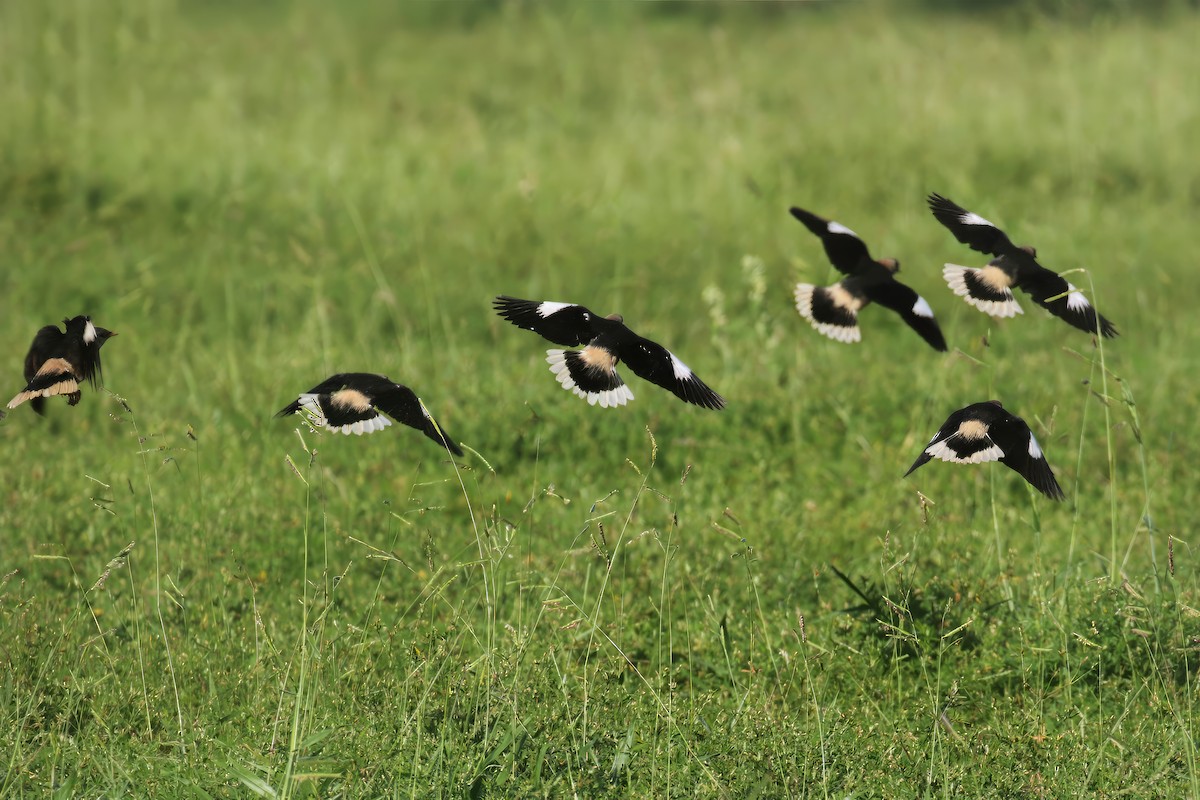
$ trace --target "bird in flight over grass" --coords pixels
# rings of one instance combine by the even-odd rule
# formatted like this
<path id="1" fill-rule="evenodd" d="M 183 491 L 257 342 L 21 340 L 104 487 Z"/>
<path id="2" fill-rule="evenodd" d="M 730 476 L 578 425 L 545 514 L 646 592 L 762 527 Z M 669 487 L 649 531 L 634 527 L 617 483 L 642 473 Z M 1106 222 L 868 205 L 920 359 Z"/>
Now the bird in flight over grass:
<path id="1" fill-rule="evenodd" d="M 532 331 L 557 344 L 582 350 L 547 349 L 547 362 L 561 385 L 592 404 L 607 407 L 623 406 L 635 397 L 616 369 L 621 360 L 637 375 L 669 391 L 685 402 L 717 411 L 725 406 L 725 400 L 698 378 L 689 367 L 664 347 L 635 333 L 624 325 L 621 315 L 602 317 L 579 305 L 548 301 L 532 301 L 499 295 L 494 301 L 494 308 L 500 316 L 521 328 Z"/>
<path id="2" fill-rule="evenodd" d="M 946 342 L 929 304 L 912 289 L 896 280 L 893 275 L 900 270 L 899 260 L 889 258 L 873 260 L 866 245 L 858 235 L 840 223 L 824 219 L 803 209 L 792 207 L 789 212 L 822 241 L 826 253 L 833 266 L 848 277 L 828 287 L 820 287 L 805 283 L 797 284 L 794 294 L 797 311 L 818 331 L 828 337 L 846 343 L 860 342 L 861 335 L 858 325 L 858 312 L 872 301 L 894 311 L 933 348 L 939 351 L 947 351 Z"/>
<path id="3" fill-rule="evenodd" d="M 1034 435 L 1023 419 L 1006 411 L 999 401 L 992 400 L 973 404 L 952 413 L 906 473 L 905 477 L 933 458 L 954 463 L 972 464 L 998 461 L 1017 472 L 1036 489 L 1053 500 L 1063 500 L 1064 495 Z"/>
<path id="4" fill-rule="evenodd" d="M 80 384 L 86 381 L 94 387 L 102 383 L 102 368 L 100 358 L 100 348 L 115 333 L 92 323 L 90 317 L 81 315 L 64 320 L 65 332 L 54 325 L 45 326 L 37 332 L 26 357 L 24 367 L 25 388 L 8 402 L 7 407 L 13 409 L 27 401 L 35 412 L 43 415 L 45 398 L 64 395 L 71 406 L 78 404 L 81 396 Z"/>
<path id="5" fill-rule="evenodd" d="M 987 220 L 938 194 L 932 192 L 926 200 L 935 218 L 951 231 L 958 241 L 979 252 L 996 256 L 985 267 L 973 268 L 948 263 L 944 265 L 943 275 L 950 288 L 970 304 L 993 317 L 1006 318 L 1024 313 L 1011 291 L 1016 286 L 1029 294 L 1037 304 L 1078 329 L 1095 334 L 1098 330 L 1105 337 L 1116 337 L 1118 333 L 1113 323 L 1099 314 L 1080 291 L 1057 273 L 1038 264 L 1036 249 L 1030 246 L 1015 246 L 1003 231 Z"/>
<path id="6" fill-rule="evenodd" d="M 277 417 L 303 412 L 313 425 L 348 435 L 352 433 L 358 435 L 382 430 L 392 425 L 392 419 L 418 430 L 456 456 L 463 456 L 462 450 L 429 415 L 422 402 L 412 390 L 381 375 L 368 373 L 342 373 L 332 376 L 304 393 L 278 413 Z"/>

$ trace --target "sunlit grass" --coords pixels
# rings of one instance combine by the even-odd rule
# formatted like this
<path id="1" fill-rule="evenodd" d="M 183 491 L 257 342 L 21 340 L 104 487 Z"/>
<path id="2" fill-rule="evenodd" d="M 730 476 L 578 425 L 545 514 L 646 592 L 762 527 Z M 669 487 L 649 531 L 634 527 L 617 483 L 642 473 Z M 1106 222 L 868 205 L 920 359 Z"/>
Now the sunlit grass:
<path id="1" fill-rule="evenodd" d="M 801 5 L 757 10 L 612 7 L 550 13 L 535 7 L 272 4 L 254 11 L 147 1 L 115 6 L 21 2 L 1 6 L 0 230 L 10 386 L 16 393 L 24 348 L 38 326 L 83 311 L 121 335 L 104 350 L 108 393 L 87 392 L 77 409 L 53 403 L 44 421 L 19 408 L 0 424 L 6 467 L 0 521 L 0 795 L 182 796 L 567 796 L 1200 796 L 1195 701 L 1199 609 L 1190 523 L 1195 502 L 1197 329 L 1189 311 L 1200 298 L 1190 264 L 1194 198 L 1196 17 L 1067 19 Z M 640 380 L 629 408 L 597 410 L 562 391 L 544 365 L 544 344 L 493 315 L 489 301 L 500 293 L 584 303 L 667 345 L 731 403 L 719 414 L 689 407 Z M 1103 347 L 1034 308 L 1017 320 L 994 322 L 949 294 L 939 276 L 945 260 L 978 265 L 925 211 L 927 192 L 942 191 L 993 219 L 1057 270 L 1087 269 L 1078 281 L 1123 334 Z M 796 203 L 851 226 L 933 305 L 953 352 L 938 355 L 885 309 L 865 309 L 861 345 L 841 346 L 814 333 L 790 305 L 794 283 L 834 279 L 818 243 L 786 213 Z M 337 438 L 270 415 L 323 376 L 349 369 L 380 372 L 413 387 L 468 453 L 453 461 L 413 430 Z M 1052 505 L 1004 468 L 937 465 L 899 477 L 952 409 L 994 397 L 1029 421 L 1069 498 Z"/>

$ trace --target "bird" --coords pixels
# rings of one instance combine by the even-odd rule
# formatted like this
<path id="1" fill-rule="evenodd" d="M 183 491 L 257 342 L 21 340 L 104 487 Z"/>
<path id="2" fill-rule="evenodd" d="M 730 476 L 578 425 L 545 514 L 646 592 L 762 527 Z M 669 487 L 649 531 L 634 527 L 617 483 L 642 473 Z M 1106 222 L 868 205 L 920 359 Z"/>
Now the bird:
<path id="1" fill-rule="evenodd" d="M 794 294 L 797 311 L 818 331 L 828 337 L 846 343 L 860 342 L 861 336 L 857 319 L 859 311 L 870 303 L 875 302 L 894 311 L 934 349 L 943 352 L 947 350 L 946 342 L 929 303 L 912 289 L 896 280 L 893 275 L 900 270 L 900 262 L 894 258 L 872 259 L 866 244 L 855 232 L 840 223 L 825 219 L 801 208 L 792 207 L 789 213 L 821 239 L 830 263 L 848 277 L 831 286 L 820 287 L 805 283 L 796 284 Z"/>
<path id="2" fill-rule="evenodd" d="M 1008 318 L 1024 313 L 1011 291 L 1015 287 L 1027 292 L 1036 303 L 1074 327 L 1094 335 L 1098 330 L 1104 337 L 1111 338 L 1119 335 L 1115 325 L 1097 312 L 1079 289 L 1055 272 L 1042 266 L 1037 260 L 1036 247 L 1015 245 L 1002 230 L 989 221 L 936 193 L 931 193 L 926 200 L 935 218 L 953 233 L 957 240 L 976 251 L 996 256 L 983 268 L 972 268 L 948 263 L 944 265 L 943 276 L 950 288 L 970 304 L 993 317 Z"/>
<path id="3" fill-rule="evenodd" d="M 618 364 L 623 360 L 635 374 L 669 391 L 685 402 L 713 410 L 725 408 L 726 401 L 696 376 L 686 364 L 664 347 L 635 333 L 626 326 L 621 315 L 600 316 L 582 306 L 563 302 L 526 300 L 503 295 L 495 298 L 493 305 L 498 314 L 518 327 L 535 332 L 550 341 L 565 347 L 583 347 L 579 350 L 548 349 L 546 360 L 559 383 L 566 389 L 587 400 L 589 404 L 607 408 L 624 406 L 635 397 L 617 370 Z"/>
<path id="4" fill-rule="evenodd" d="M 418 397 L 410 388 L 394 382 L 385 376 L 371 373 L 338 373 L 314 386 L 275 415 L 283 417 L 303 411 L 314 425 L 347 435 L 352 434 L 361 435 L 383 430 L 392 424 L 392 419 L 418 430 L 456 456 L 463 456 L 463 451 L 431 417 Z"/>
<path id="5" fill-rule="evenodd" d="M 1018 473 L 1037 490 L 1053 500 L 1064 500 L 1064 495 L 1034 435 L 1024 420 L 1004 409 L 1000 400 L 990 400 L 969 405 L 951 413 L 906 473 L 904 478 L 933 458 L 955 463 L 973 464 L 998 461 Z"/>
<path id="6" fill-rule="evenodd" d="M 24 368 L 25 388 L 8 402 L 7 407 L 12 410 L 28 400 L 35 413 L 44 414 L 45 398 L 64 394 L 70 406 L 78 405 L 81 397 L 80 385 L 86 381 L 95 388 L 103 383 L 100 349 L 108 339 L 118 334 L 110 330 L 94 325 L 89 316 L 80 315 L 63 320 L 64 331 L 53 325 L 44 326 L 36 334 L 25 359 Z"/>

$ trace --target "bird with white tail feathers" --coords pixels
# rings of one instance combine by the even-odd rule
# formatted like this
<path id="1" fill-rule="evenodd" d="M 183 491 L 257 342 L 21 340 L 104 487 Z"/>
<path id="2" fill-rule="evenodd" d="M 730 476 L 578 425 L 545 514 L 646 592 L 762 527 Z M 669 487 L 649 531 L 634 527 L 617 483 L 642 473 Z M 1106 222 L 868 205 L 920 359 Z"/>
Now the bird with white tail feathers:
<path id="1" fill-rule="evenodd" d="M 947 351 L 946 342 L 928 302 L 911 288 L 896 280 L 894 274 L 900 270 L 900 261 L 891 258 L 873 259 L 866 245 L 856 233 L 841 223 L 825 219 L 803 209 L 792 207 L 790 213 L 821 239 L 830 263 L 848 277 L 828 287 L 821 287 L 806 283 L 797 284 L 794 294 L 797 311 L 819 332 L 832 339 L 846 343 L 855 343 L 861 340 L 858 318 L 859 311 L 872 302 L 893 310 L 932 347 L 939 351 Z"/>
<path id="2" fill-rule="evenodd" d="M 962 243 L 977 251 L 996 257 L 980 269 L 949 263 L 944 265 L 943 276 L 949 287 L 971 305 L 996 318 L 1010 318 L 1024 312 L 1011 291 L 1018 287 L 1028 293 L 1036 303 L 1077 329 L 1111 338 L 1118 335 L 1116 326 L 1096 311 L 1083 293 L 1059 274 L 1042 266 L 1037 260 L 1037 251 L 1033 246 L 1016 246 L 1002 230 L 988 220 L 936 193 L 931 193 L 927 200 L 931 213 Z"/>
<path id="3" fill-rule="evenodd" d="M 38 331 L 26 356 L 24 367 L 25 388 L 10 400 L 6 407 L 12 409 L 28 401 L 35 412 L 42 415 L 46 397 L 65 396 L 70 406 L 78 405 L 81 395 L 81 384 L 88 381 L 94 388 L 102 382 L 101 346 L 116 333 L 95 325 L 89 316 L 81 315 L 63 320 L 65 331 L 54 325 L 45 326 Z"/>
<path id="4" fill-rule="evenodd" d="M 977 464 L 997 461 L 1017 472 L 1037 490 L 1053 500 L 1063 500 L 1064 495 L 1033 433 L 1023 419 L 1005 410 L 999 401 L 993 400 L 972 404 L 952 413 L 938 430 L 906 473 L 905 477 L 932 459 L 961 464 Z"/>
<path id="5" fill-rule="evenodd" d="M 348 435 L 363 435 L 383 430 L 392 425 L 392 419 L 419 431 L 455 456 L 463 456 L 463 451 L 432 418 L 424 404 L 410 388 L 394 382 L 385 376 L 371 373 L 338 373 L 313 387 L 276 414 L 278 418 L 302 412 L 313 426 Z"/>
<path id="6" fill-rule="evenodd" d="M 546 360 L 559 383 L 574 394 L 604 408 L 624 406 L 635 397 L 616 369 L 622 361 L 637 375 L 669 391 L 685 402 L 717 411 L 725 406 L 725 400 L 698 378 L 686 364 L 666 348 L 633 332 L 624 323 L 621 315 L 600 316 L 582 306 L 564 302 L 526 300 L 500 295 L 494 301 L 494 308 L 500 316 L 521 328 L 532 331 L 557 344 L 577 349 L 548 349 Z"/>

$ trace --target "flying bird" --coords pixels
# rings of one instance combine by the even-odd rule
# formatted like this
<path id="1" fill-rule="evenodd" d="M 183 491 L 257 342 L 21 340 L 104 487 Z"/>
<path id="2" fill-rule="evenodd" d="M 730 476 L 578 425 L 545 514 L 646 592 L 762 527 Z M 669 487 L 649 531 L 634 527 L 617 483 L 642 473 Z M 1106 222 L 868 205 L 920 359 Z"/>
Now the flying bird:
<path id="1" fill-rule="evenodd" d="M 1078 329 L 1095 334 L 1098 329 L 1103 336 L 1111 338 L 1118 335 L 1116 327 L 1094 309 L 1086 297 L 1072 284 L 1055 272 L 1038 264 L 1036 248 L 1029 246 L 1016 246 L 1001 229 L 982 217 L 965 209 L 939 194 L 931 193 L 926 201 L 935 218 L 951 231 L 958 241 L 977 251 L 996 257 L 980 269 L 946 263 L 942 273 L 949 287 L 970 304 L 993 317 L 1006 318 L 1024 313 L 1011 291 L 1015 287 L 1027 292 L 1037 304 Z"/>
<path id="2" fill-rule="evenodd" d="M 595 405 L 606 407 L 622 406 L 635 397 L 616 369 L 621 360 L 637 375 L 669 391 L 685 402 L 717 411 L 725 406 L 725 400 L 698 378 L 687 365 L 664 347 L 635 333 L 624 324 L 622 316 L 615 314 L 603 318 L 580 305 L 548 301 L 541 302 L 499 295 L 492 304 L 499 315 L 521 328 L 532 331 L 557 344 L 582 350 L 548 349 L 546 360 L 561 386 Z"/>
<path id="3" fill-rule="evenodd" d="M 94 388 L 102 382 L 102 368 L 99 350 L 108 339 L 116 334 L 110 330 L 94 325 L 89 316 L 80 315 L 63 320 L 65 331 L 54 325 L 45 326 L 38 331 L 25 358 L 24 368 L 25 388 L 8 402 L 7 407 L 13 409 L 27 401 L 36 413 L 43 414 L 45 398 L 64 395 L 71 406 L 77 405 L 81 397 L 80 383 L 89 382 Z"/>
<path id="4" fill-rule="evenodd" d="M 933 458 L 955 463 L 973 464 L 998 461 L 1017 472 L 1041 493 L 1054 500 L 1064 500 L 1064 495 L 1032 431 L 1021 418 L 1004 410 L 1001 402 L 993 400 L 973 404 L 952 413 L 906 473 L 905 477 Z"/>
<path id="5" fill-rule="evenodd" d="M 366 373 L 342 373 L 332 376 L 299 396 L 275 416 L 282 417 L 303 411 L 314 425 L 347 434 L 360 435 L 382 430 L 392 425 L 392 419 L 418 430 L 456 456 L 463 456 L 462 450 L 429 415 L 421 401 L 412 390 L 381 375 Z"/>
<path id="6" fill-rule="evenodd" d="M 824 219 L 803 209 L 792 207 L 789 212 L 821 240 L 831 264 L 848 277 L 831 286 L 820 287 L 805 283 L 797 284 L 794 294 L 797 311 L 818 331 L 828 337 L 846 343 L 858 342 L 862 339 L 857 320 L 859 310 L 873 302 L 893 310 L 931 346 L 938 351 L 947 351 L 946 342 L 928 303 L 912 289 L 896 280 L 893 275 L 900 270 L 900 261 L 891 258 L 873 259 L 861 238 L 849 228 L 837 222 Z"/>

